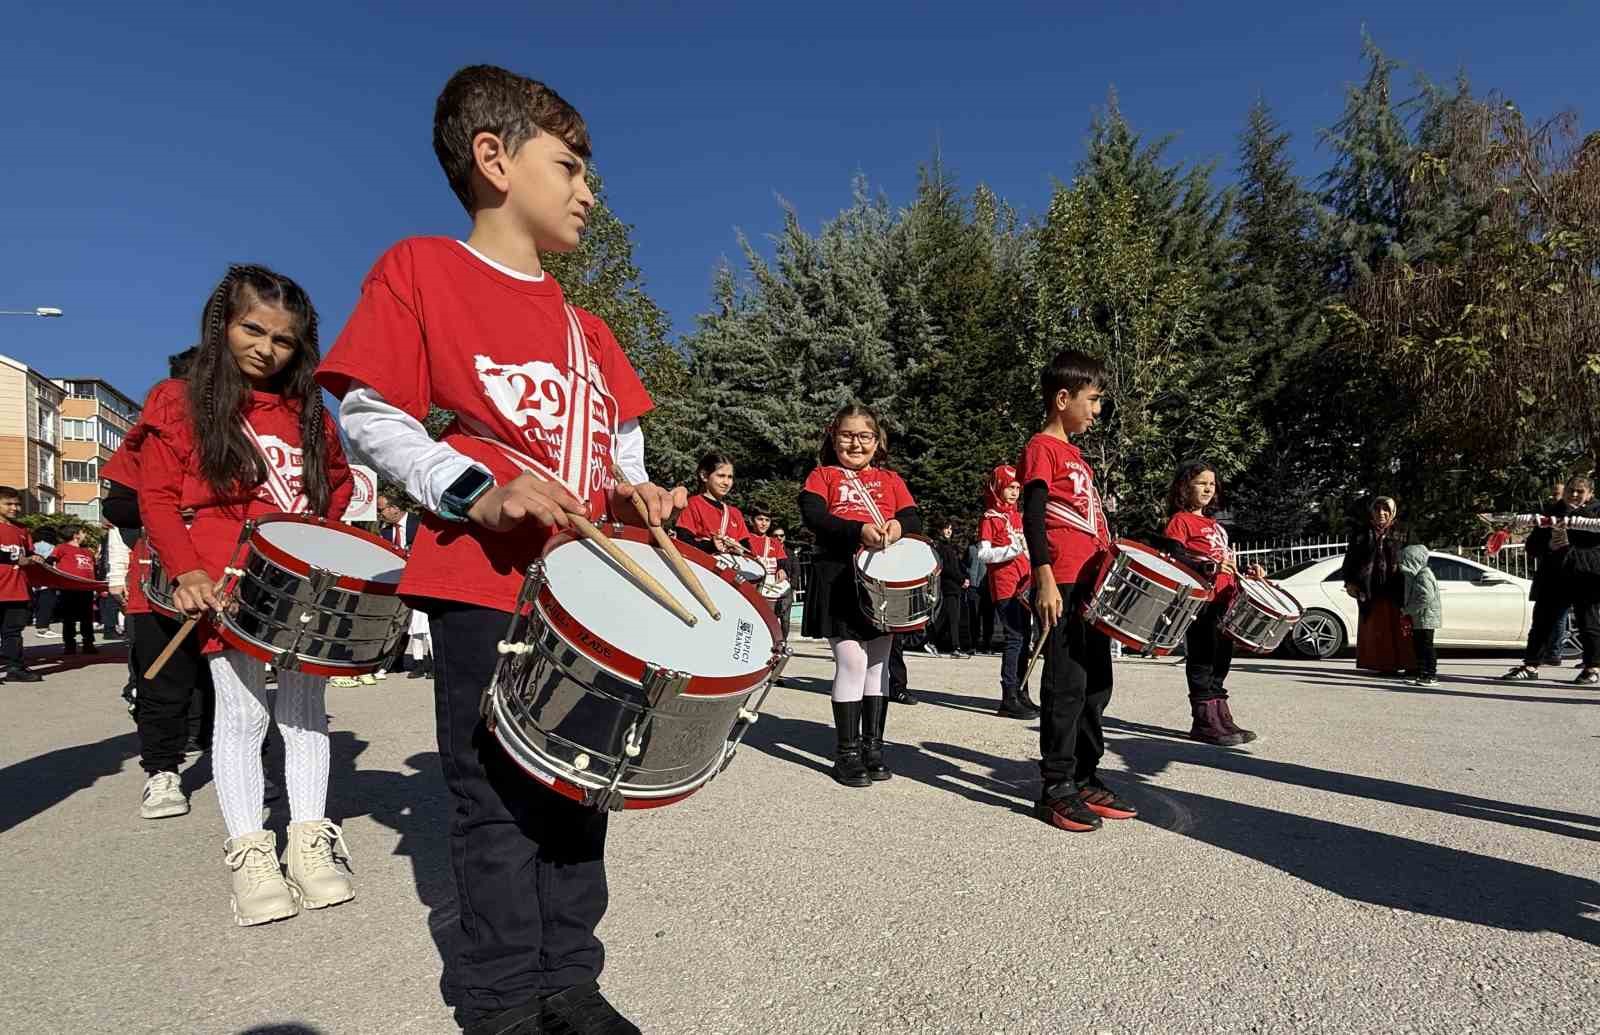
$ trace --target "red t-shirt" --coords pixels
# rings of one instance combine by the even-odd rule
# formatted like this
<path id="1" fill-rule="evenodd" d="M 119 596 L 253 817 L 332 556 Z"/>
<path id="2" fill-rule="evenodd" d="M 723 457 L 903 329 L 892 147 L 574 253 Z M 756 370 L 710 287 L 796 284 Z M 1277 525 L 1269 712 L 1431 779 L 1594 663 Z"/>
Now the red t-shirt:
<path id="1" fill-rule="evenodd" d="M 1166 537 L 1179 542 L 1195 554 L 1208 557 L 1221 565 L 1227 558 L 1229 543 L 1226 531 L 1216 520 L 1208 516 L 1187 512 L 1179 512 L 1171 517 L 1164 533 Z M 1217 600 L 1221 600 L 1233 590 L 1236 580 L 1232 574 L 1219 571 L 1212 582 Z"/>
<path id="2" fill-rule="evenodd" d="M 743 541 L 750 535 L 742 514 L 736 506 L 726 503 L 719 507 L 708 499 L 704 493 L 693 495 L 675 523 L 677 527 L 697 539 L 708 540 L 714 535 L 724 535 L 736 541 Z"/>
<path id="3" fill-rule="evenodd" d="M 1032 578 L 1032 564 L 1025 548 L 1022 553 L 1007 562 L 987 565 L 987 578 L 991 599 L 996 602 L 1010 599 L 1025 591 Z M 1003 511 L 989 510 L 984 513 L 979 526 L 979 540 L 996 547 L 1006 547 L 1012 540 L 1013 533 L 1020 536 L 1023 530 L 1022 516 L 1017 509 Z"/>
<path id="4" fill-rule="evenodd" d="M 68 543 L 57 545 L 52 555 L 58 570 L 64 573 L 78 577 L 93 580 L 95 573 L 95 564 L 93 555 L 88 549 Z"/>
<path id="5" fill-rule="evenodd" d="M 304 506 L 300 496 L 303 458 L 300 447 L 299 408 L 278 395 L 253 391 L 242 413 L 267 459 L 268 480 L 256 488 L 219 496 L 201 472 L 194 427 L 189 414 L 186 382 L 169 380 L 157 385 L 146 400 L 140 425 L 128 436 L 138 454 L 140 510 L 149 542 L 169 578 L 200 569 L 216 580 L 235 551 L 245 520 Z M 325 458 L 331 493 L 325 517 L 338 521 L 347 508 L 353 493 L 352 477 L 333 421 L 324 415 Z M 215 637 L 205 640 L 206 652 L 222 649 Z M 196 517 L 186 526 L 180 511 L 193 508 Z"/>
<path id="6" fill-rule="evenodd" d="M 1048 490 L 1045 508 L 1045 524 L 1053 576 L 1059 587 L 1074 584 L 1086 564 L 1099 553 L 1109 548 L 1110 538 L 1099 496 L 1093 481 L 1093 471 L 1075 445 L 1043 433 L 1033 435 L 1025 447 L 1018 468 L 1018 480 L 1025 487 L 1036 481 L 1044 481 Z"/>
<path id="7" fill-rule="evenodd" d="M 744 541 L 746 546 L 754 557 L 762 563 L 766 570 L 768 578 L 775 578 L 778 573 L 778 562 L 787 558 L 783 543 L 770 535 L 758 535 L 752 532 Z"/>
<path id="8" fill-rule="evenodd" d="M 890 520 L 901 510 L 916 505 L 902 477 L 892 471 L 869 467 L 852 473 L 839 466 L 824 466 L 813 469 L 806 480 L 801 491 L 817 494 L 826 502 L 829 514 L 842 519 L 870 524 L 877 520 L 862 493 L 863 488 L 884 523 Z"/>
<path id="9" fill-rule="evenodd" d="M 392 405 L 422 421 L 432 405 L 456 412 L 457 418 L 442 440 L 487 467 L 503 485 L 524 471 L 496 442 L 517 452 L 588 501 L 593 516 L 604 512 L 614 481 L 609 471 L 615 429 L 652 408 L 647 392 L 609 329 L 598 317 L 568 305 L 553 276 L 527 282 L 492 267 L 449 238 L 411 238 L 390 248 L 367 275 L 358 305 L 316 375 L 323 386 L 341 399 L 354 383 L 368 385 Z M 452 600 L 505 611 L 513 610 L 528 564 L 539 556 L 549 531 L 531 521 L 508 533 L 493 533 L 473 523 L 450 523 L 428 513 L 417 536 L 399 589 L 404 595 Z"/>
<path id="10" fill-rule="evenodd" d="M 29 600 L 29 584 L 18 562 L 33 555 L 33 543 L 29 531 L 24 527 L 10 522 L 0 521 L 0 550 L 7 554 L 0 565 L 0 602 L 25 602 Z"/>

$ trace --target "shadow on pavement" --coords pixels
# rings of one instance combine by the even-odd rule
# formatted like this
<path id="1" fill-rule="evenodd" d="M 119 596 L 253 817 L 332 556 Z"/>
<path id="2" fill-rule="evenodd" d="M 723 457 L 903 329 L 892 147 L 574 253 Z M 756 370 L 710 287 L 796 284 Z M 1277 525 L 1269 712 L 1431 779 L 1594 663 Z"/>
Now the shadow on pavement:
<path id="1" fill-rule="evenodd" d="M 1400 677 L 1361 672 L 1337 671 L 1257 664 L 1246 661 L 1234 663 L 1233 671 L 1292 676 L 1297 682 L 1381 693 L 1398 693 L 1508 701 L 1516 703 L 1541 703 L 1587 705 L 1600 705 L 1600 694 L 1586 697 L 1552 697 L 1513 693 L 1487 693 L 1450 689 L 1447 684 L 1462 683 L 1474 685 L 1507 687 L 1521 685 L 1539 689 L 1545 679 L 1533 684 L 1507 684 L 1491 677 L 1460 675 L 1445 671 L 1441 673 L 1442 684 L 1429 687 L 1411 686 Z"/>
<path id="2" fill-rule="evenodd" d="M 952 762 L 941 750 L 951 746 L 939 744 L 924 744 L 922 749 L 894 741 L 895 706 L 891 706 L 886 727 L 885 761 L 896 779 L 909 779 L 984 805 L 1029 814 L 1032 798 L 1025 786 L 1028 780 L 1036 781 L 1037 766 L 1024 763 L 1013 763 L 1024 770 L 1021 787 L 1007 778 L 1017 774 L 1007 767 L 1014 764 L 995 759 L 987 759 L 1000 764 L 1001 772 L 982 777 Z M 816 761 L 811 755 L 832 760 L 837 739 L 832 725 L 768 714 L 764 714 L 746 735 L 742 745 L 815 772 L 818 779 L 831 781 L 830 764 Z M 860 793 L 869 789 L 838 787 L 839 793 Z"/>
<path id="3" fill-rule="evenodd" d="M 447 795 L 437 751 L 419 752 L 405 759 L 404 766 L 413 772 L 357 769 L 356 760 L 370 743 L 347 730 L 330 731 L 330 777 L 328 815 L 342 824 L 353 816 L 366 816 L 400 835 L 393 854 L 410 858 L 418 899 L 427 907 L 430 932 L 443 959 L 444 941 L 456 912 L 455 892 L 449 865 Z M 361 845 L 351 845 L 355 868 L 359 874 Z M 275 808 L 288 808 L 286 802 L 274 803 Z"/>
<path id="4" fill-rule="evenodd" d="M 931 691 L 912 686 L 910 690 L 919 701 L 953 709 L 992 715 L 995 711 L 998 700 L 938 691 Z M 826 696 L 831 695 L 831 681 L 826 678 L 786 675 L 780 681 L 780 689 L 789 689 Z M 900 705 L 891 707 L 891 715 L 895 708 L 907 707 Z"/>
<path id="5" fill-rule="evenodd" d="M 238 1035 L 322 1035 L 321 1029 L 298 1023 L 286 1023 L 284 1024 L 267 1024 L 239 1030 Z"/>
<path id="6" fill-rule="evenodd" d="M 60 748 L 0 769 L 0 833 L 5 831 L 59 804 L 76 793 L 93 785 L 101 778 L 119 773 L 127 761 L 140 753 L 138 733 L 131 731 L 92 743 Z"/>
<path id="7" fill-rule="evenodd" d="M 1254 774 L 1290 783 L 1469 816 L 1586 837 L 1590 834 L 1540 822 L 1525 815 L 1488 815 L 1494 808 L 1594 823 L 1594 818 L 1541 810 L 1280 763 L 1140 735 L 1108 741 L 1108 749 L 1121 756 L 1137 782 L 1127 796 L 1142 806 L 1141 785 L 1170 802 L 1172 808 L 1187 814 L 1188 821 L 1177 833 L 1261 862 L 1354 901 L 1512 931 L 1549 931 L 1592 944 L 1600 944 L 1600 923 L 1583 914 L 1600 909 L 1600 883 L 1545 868 L 1503 860 L 1384 832 L 1152 785 L 1149 781 L 1176 761 Z M 1107 728 L 1129 729 L 1128 724 L 1107 722 Z"/>
<path id="8" fill-rule="evenodd" d="M 1400 782 L 1336 772 L 1262 758 L 1245 752 L 1223 749 L 1188 741 L 1182 731 L 1110 718 L 1103 722 L 1108 733 L 1125 732 L 1135 736 L 1107 745 L 1117 751 L 1132 770 L 1150 777 L 1157 776 L 1174 762 L 1244 775 L 1289 785 L 1487 821 L 1600 843 L 1600 817 L 1466 795 Z M 1178 738 L 1178 742 L 1159 738 Z"/>

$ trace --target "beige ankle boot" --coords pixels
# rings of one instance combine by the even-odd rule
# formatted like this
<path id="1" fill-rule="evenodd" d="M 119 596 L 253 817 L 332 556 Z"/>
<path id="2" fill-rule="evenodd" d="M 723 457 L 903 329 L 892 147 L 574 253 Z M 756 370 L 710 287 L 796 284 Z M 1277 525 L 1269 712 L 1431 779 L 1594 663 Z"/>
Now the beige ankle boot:
<path id="1" fill-rule="evenodd" d="M 232 908 L 235 921 L 240 926 L 250 926 L 292 917 L 299 912 L 296 896 L 286 883 L 279 867 L 275 847 L 275 834 L 264 830 L 240 836 L 225 842 L 225 862 L 232 872 Z"/>
<path id="2" fill-rule="evenodd" d="M 335 863 L 335 855 L 343 859 L 348 867 L 349 854 L 342 837 L 342 830 L 329 819 L 323 819 L 290 823 L 287 831 L 284 859 L 287 882 L 294 889 L 306 909 L 318 909 L 346 902 L 356 896 L 353 884 L 346 872 Z"/>

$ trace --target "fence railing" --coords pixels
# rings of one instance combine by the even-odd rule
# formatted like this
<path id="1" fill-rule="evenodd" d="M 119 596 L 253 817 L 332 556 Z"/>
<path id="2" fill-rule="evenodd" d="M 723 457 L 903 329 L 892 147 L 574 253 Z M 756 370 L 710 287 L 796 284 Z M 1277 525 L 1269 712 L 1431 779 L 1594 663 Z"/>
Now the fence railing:
<path id="1" fill-rule="evenodd" d="M 1297 565 L 1343 554 L 1349 545 L 1346 541 L 1327 538 L 1238 545 L 1233 552 L 1243 562 L 1260 564 L 1271 573 Z M 1532 568 L 1522 543 L 1509 543 L 1492 557 L 1483 546 L 1460 544 L 1431 546 L 1436 552 L 1450 553 L 1521 578 L 1532 579 Z"/>

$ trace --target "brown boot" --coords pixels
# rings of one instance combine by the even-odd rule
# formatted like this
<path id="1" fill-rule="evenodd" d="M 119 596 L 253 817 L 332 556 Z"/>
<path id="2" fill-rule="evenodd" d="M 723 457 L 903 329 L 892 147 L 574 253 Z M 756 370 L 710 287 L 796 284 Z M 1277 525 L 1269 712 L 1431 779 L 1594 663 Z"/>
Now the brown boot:
<path id="1" fill-rule="evenodd" d="M 1226 696 L 1219 699 L 1221 719 L 1225 727 L 1230 731 L 1243 737 L 1243 743 L 1249 743 L 1259 738 L 1256 733 L 1238 726 L 1231 714 L 1228 700 Z"/>
<path id="2" fill-rule="evenodd" d="M 1188 735 L 1190 739 L 1220 746 L 1237 746 L 1244 743 L 1243 735 L 1230 729 L 1225 723 L 1223 717 L 1224 701 L 1219 698 L 1191 699 L 1193 726 Z"/>

